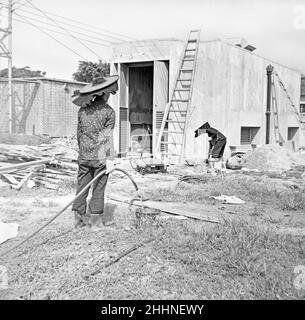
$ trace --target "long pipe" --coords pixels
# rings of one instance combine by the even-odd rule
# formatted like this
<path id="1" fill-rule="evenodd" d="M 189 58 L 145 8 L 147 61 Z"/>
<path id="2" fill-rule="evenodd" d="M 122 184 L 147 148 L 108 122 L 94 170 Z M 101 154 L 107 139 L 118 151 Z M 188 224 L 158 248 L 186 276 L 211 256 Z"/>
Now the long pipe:
<path id="1" fill-rule="evenodd" d="M 271 93 L 272 87 L 271 89 L 272 83 L 272 78 L 271 80 L 273 70 L 273 66 L 272 65 L 268 65 L 266 69 L 267 73 L 267 95 L 266 114 L 266 144 L 270 144 L 270 116 L 271 110 Z"/>

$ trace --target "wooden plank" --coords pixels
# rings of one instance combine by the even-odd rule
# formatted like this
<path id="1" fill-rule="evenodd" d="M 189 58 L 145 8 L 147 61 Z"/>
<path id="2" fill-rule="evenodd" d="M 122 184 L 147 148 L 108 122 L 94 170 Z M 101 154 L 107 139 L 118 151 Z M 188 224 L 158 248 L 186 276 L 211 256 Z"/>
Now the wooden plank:
<path id="1" fill-rule="evenodd" d="M 27 175 L 15 186 L 13 186 L 14 189 L 19 190 L 20 190 L 22 186 L 26 183 L 33 174 L 33 171 L 29 172 L 31 173 L 27 173 L 29 174 Z"/>
<path id="2" fill-rule="evenodd" d="M 122 155 L 123 154 L 128 151 L 129 135 L 130 135 L 129 131 L 129 127 L 128 122 L 129 124 L 128 113 L 129 113 L 127 108 L 120 108 L 120 121 L 119 130 L 120 134 L 119 147 L 119 151 Z"/>
<path id="3" fill-rule="evenodd" d="M 153 112 L 153 155 L 156 152 L 155 147 L 157 143 L 157 139 L 158 137 L 157 132 L 161 127 L 165 109 L 168 102 L 169 96 L 169 65 L 168 61 L 154 61 L 154 71 L 153 94 L 153 107 L 154 105 Z"/>
<path id="4" fill-rule="evenodd" d="M 19 181 L 17 180 L 12 176 L 11 175 L 2 173 L 1 175 L 10 183 L 14 185 L 18 185 Z"/>
<path id="5" fill-rule="evenodd" d="M 218 219 L 214 217 L 210 217 L 206 215 L 200 214 L 194 212 L 190 212 L 172 207 L 170 204 L 162 202 L 146 201 L 143 202 L 143 207 L 159 210 L 161 211 L 169 214 L 183 216 L 208 222 L 215 223 L 221 223 L 220 219 Z M 127 197 L 120 195 L 110 195 L 106 197 L 111 200 L 125 203 L 129 204 L 131 199 Z M 142 205 L 140 201 L 139 200 L 135 200 L 132 204 L 141 207 Z"/>
<path id="6" fill-rule="evenodd" d="M 17 170 L 26 168 L 38 165 L 49 163 L 51 160 L 51 158 L 47 158 L 49 159 L 33 161 L 21 163 L 13 165 L 2 167 L 0 167 L 0 173 L 4 173 L 11 172 Z"/>

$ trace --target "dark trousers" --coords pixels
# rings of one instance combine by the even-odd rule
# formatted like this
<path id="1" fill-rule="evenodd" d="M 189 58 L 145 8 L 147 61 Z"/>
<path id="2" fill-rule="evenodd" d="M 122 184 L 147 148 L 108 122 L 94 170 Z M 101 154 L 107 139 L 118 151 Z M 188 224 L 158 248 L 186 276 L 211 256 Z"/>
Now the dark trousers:
<path id="1" fill-rule="evenodd" d="M 97 160 L 79 160 L 78 163 L 79 166 L 77 182 L 77 194 L 95 177 L 101 172 L 106 169 L 106 165 Z M 104 173 L 92 186 L 92 196 L 88 206 L 89 214 L 102 214 L 104 211 L 104 194 L 108 178 L 108 174 Z M 85 192 L 77 199 L 73 202 L 72 210 L 76 211 L 83 216 L 86 212 L 87 204 L 87 198 L 90 188 Z"/>
<path id="2" fill-rule="evenodd" d="M 221 140 L 217 140 L 212 148 L 211 152 L 212 158 L 222 158 L 223 156 L 226 144 L 226 139 L 219 139 Z"/>

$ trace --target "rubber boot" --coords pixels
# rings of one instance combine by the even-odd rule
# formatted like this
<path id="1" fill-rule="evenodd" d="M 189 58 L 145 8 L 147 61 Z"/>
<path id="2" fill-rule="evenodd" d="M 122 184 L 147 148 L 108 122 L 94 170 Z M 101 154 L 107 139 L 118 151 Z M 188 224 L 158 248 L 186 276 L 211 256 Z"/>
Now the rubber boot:
<path id="1" fill-rule="evenodd" d="M 102 224 L 106 227 L 115 226 L 115 222 L 113 221 L 107 221 Z"/>
<path id="2" fill-rule="evenodd" d="M 86 216 L 87 215 L 83 215 L 76 211 L 74 211 L 74 218 L 75 222 L 74 223 L 74 227 L 77 228 L 83 227 L 87 225 Z"/>
<path id="3" fill-rule="evenodd" d="M 89 226 L 90 224 L 90 230 L 93 231 L 101 231 L 103 228 L 102 218 L 102 214 L 90 214 L 90 221 Z"/>

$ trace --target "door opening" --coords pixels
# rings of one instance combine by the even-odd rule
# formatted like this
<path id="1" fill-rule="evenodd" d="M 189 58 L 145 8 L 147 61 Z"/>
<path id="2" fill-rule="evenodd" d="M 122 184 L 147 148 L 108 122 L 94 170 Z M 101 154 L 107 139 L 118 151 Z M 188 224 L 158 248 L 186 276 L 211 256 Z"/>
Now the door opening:
<path id="1" fill-rule="evenodd" d="M 153 120 L 153 82 L 154 76 L 153 63 L 138 64 L 133 64 L 129 66 L 129 82 L 128 93 L 129 101 L 128 105 L 129 111 L 130 133 L 130 146 L 132 152 L 152 154 Z"/>

